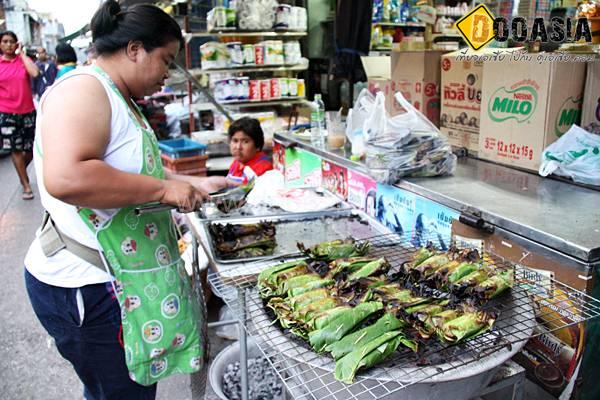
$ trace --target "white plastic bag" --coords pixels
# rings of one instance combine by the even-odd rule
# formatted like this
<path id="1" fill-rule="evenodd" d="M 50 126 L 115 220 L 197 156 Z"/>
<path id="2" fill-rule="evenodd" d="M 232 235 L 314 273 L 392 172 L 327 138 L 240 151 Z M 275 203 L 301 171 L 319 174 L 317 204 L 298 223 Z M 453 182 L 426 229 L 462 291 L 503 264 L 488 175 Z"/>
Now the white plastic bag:
<path id="1" fill-rule="evenodd" d="M 385 104 L 381 101 L 375 101 L 372 113 L 373 118 L 365 122 L 365 133 L 367 129 L 367 124 L 372 120 L 374 129 L 369 131 L 368 140 L 366 144 L 366 164 L 371 170 L 377 172 L 376 177 L 379 182 L 391 184 L 407 176 L 422 177 L 452 174 L 456 167 L 456 157 L 447 141 L 440 133 L 437 127 L 403 97 L 398 91 L 395 95 L 396 101 L 405 109 L 405 113 L 390 117 L 385 110 Z M 383 120 L 383 124 L 375 125 L 377 119 Z M 383 119 L 379 116 L 383 114 Z"/>
<path id="2" fill-rule="evenodd" d="M 353 107 L 349 112 L 347 118 L 346 135 L 352 146 L 352 155 L 360 155 L 364 153 L 364 148 L 365 136 L 363 131 L 366 121 L 374 108 L 375 98 L 367 89 L 363 89 L 358 96 Z"/>
<path id="3" fill-rule="evenodd" d="M 364 143 L 368 142 L 379 146 L 390 147 L 407 136 L 411 131 L 425 131 L 439 133 L 437 127 L 432 123 L 408 101 L 404 97 L 400 92 L 395 93 L 395 100 L 404 108 L 405 112 L 392 117 L 386 112 L 384 95 L 381 91 L 374 95 L 365 88 L 360 93 L 353 108 L 348 115 L 346 134 L 353 146 L 352 154 L 362 154 L 364 150 Z"/>
<path id="4" fill-rule="evenodd" d="M 600 136 L 592 134 L 574 124 L 568 131 L 555 142 L 549 145 L 544 151 L 542 157 L 542 161 L 539 170 L 540 176 L 546 176 L 552 174 L 571 178 L 576 182 L 593 185 L 600 186 Z"/>

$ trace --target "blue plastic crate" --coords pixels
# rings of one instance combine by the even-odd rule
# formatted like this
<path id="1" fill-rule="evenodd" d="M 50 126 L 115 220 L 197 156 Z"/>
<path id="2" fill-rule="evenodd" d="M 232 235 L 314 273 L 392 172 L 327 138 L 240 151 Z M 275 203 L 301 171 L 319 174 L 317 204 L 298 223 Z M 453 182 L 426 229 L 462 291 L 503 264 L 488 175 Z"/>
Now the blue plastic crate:
<path id="1" fill-rule="evenodd" d="M 172 139 L 159 141 L 159 147 L 162 153 L 173 159 L 196 156 L 205 154 L 207 146 L 186 138 L 179 139 Z"/>

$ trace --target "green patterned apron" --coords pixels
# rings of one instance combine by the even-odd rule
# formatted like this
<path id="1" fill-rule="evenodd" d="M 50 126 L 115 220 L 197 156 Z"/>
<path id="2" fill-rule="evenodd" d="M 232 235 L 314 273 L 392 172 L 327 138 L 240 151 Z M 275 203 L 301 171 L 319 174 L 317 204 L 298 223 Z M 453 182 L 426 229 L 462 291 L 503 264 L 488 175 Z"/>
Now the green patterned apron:
<path id="1" fill-rule="evenodd" d="M 79 209 L 79 214 L 89 228 L 94 232 L 103 252 L 103 259 L 114 271 L 114 287 L 121 309 L 125 357 L 131 379 L 142 385 L 150 385 L 170 375 L 178 373 L 193 373 L 199 371 L 203 363 L 203 350 L 198 330 L 200 316 L 189 278 L 179 252 L 175 228 L 169 211 L 148 214 L 136 215 L 134 205 L 120 209 L 110 220 L 102 220 L 92 209 Z M 95 71 L 106 80 L 123 101 L 143 140 L 143 165 L 140 173 L 164 180 L 165 174 L 161 163 L 157 140 L 153 132 L 141 125 L 109 76 L 96 66 Z"/>

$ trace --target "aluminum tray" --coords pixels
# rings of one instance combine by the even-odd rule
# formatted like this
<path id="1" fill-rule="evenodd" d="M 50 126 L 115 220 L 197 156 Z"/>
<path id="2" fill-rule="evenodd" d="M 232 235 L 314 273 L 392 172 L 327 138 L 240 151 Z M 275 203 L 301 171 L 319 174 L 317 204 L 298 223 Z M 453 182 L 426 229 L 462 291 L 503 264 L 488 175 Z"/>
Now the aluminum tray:
<path id="1" fill-rule="evenodd" d="M 232 218 L 209 220 L 204 222 L 203 227 L 207 235 L 209 256 L 218 264 L 237 264 L 265 260 L 270 260 L 281 257 L 300 256 L 297 246 L 297 242 L 302 242 L 308 247 L 322 242 L 350 237 L 357 239 L 362 239 L 387 233 L 387 229 L 362 212 L 348 209 L 348 210 L 326 211 L 311 213 L 301 213 L 238 218 Z M 236 259 L 224 259 L 220 257 L 214 245 L 210 232 L 209 227 L 215 224 L 223 225 L 228 224 L 236 225 L 247 224 L 252 224 L 265 221 L 272 222 L 276 225 L 276 239 L 277 245 L 272 255 L 259 257 L 252 257 Z"/>

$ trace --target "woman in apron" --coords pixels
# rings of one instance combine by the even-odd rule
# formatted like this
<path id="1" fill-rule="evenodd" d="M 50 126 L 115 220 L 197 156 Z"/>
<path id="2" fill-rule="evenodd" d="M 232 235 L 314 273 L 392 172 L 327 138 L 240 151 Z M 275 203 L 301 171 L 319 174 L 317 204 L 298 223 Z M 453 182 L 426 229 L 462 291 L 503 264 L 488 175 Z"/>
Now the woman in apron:
<path id="1" fill-rule="evenodd" d="M 94 45 L 99 56 L 96 65 L 75 70 L 58 80 L 41 98 L 34 150 L 34 161 L 41 199 L 47 215 L 26 256 L 25 282 L 33 308 L 43 326 L 54 339 L 61 355 L 71 363 L 83 383 L 85 399 L 155 399 L 156 381 L 176 373 L 192 373 L 200 370 L 204 356 L 198 332 L 198 314 L 189 279 L 179 255 L 175 230 L 169 212 L 136 215 L 135 206 L 159 202 L 173 205 L 190 212 L 212 192 L 226 186 L 225 177 L 203 178 L 170 175 L 163 170 L 155 137 L 148 123 L 132 100 L 158 91 L 168 75 L 169 64 L 175 59 L 182 45 L 181 29 L 176 22 L 159 8 L 143 4 L 122 10 L 115 0 L 103 2 L 91 21 Z"/>

